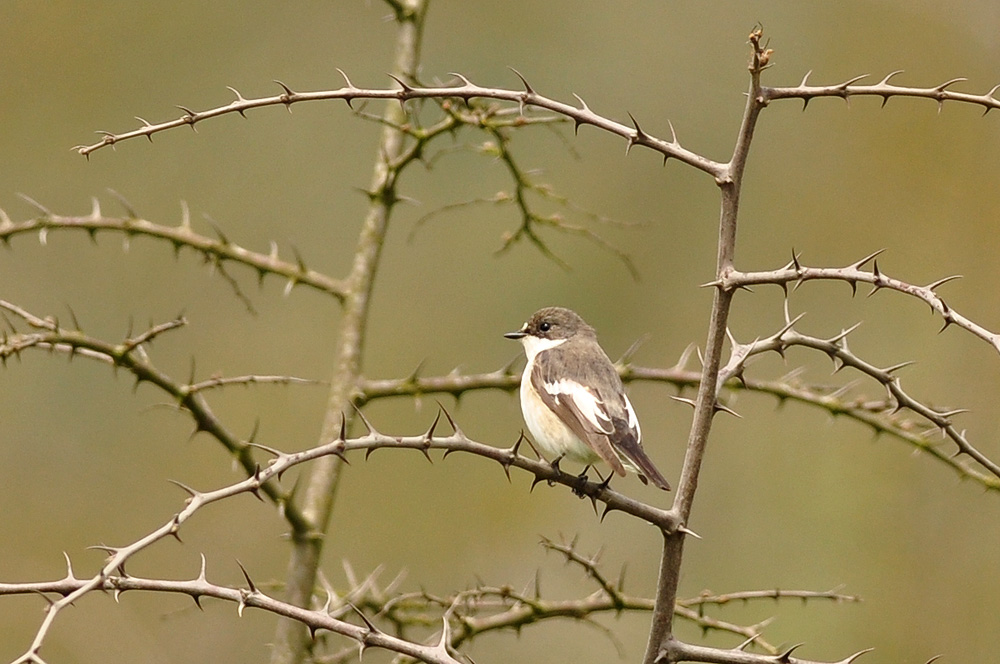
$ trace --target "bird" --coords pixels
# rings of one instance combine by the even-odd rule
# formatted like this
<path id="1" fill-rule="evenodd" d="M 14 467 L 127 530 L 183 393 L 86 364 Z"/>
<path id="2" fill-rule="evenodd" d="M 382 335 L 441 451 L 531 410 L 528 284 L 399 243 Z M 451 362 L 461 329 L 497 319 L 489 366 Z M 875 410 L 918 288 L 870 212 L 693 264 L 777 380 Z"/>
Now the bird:
<path id="1" fill-rule="evenodd" d="M 523 418 L 534 441 L 546 454 L 555 456 L 554 467 L 564 458 L 590 466 L 602 460 L 617 475 L 624 477 L 626 469 L 637 473 L 641 481 L 669 491 L 670 485 L 645 452 L 641 444 L 641 429 L 635 412 L 624 390 L 620 376 L 609 358 L 598 342 L 595 330 L 573 311 L 562 307 L 546 307 L 535 312 L 521 328 L 504 336 L 522 343 L 527 361 L 521 380 L 519 394 Z"/>

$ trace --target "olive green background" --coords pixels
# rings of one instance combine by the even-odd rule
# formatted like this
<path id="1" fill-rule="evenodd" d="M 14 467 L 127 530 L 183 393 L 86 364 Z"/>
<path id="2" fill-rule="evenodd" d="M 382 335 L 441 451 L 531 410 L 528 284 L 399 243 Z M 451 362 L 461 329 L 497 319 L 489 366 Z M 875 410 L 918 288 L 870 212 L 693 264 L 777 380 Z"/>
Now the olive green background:
<path id="1" fill-rule="evenodd" d="M 202 110 L 231 101 L 230 84 L 249 97 L 275 94 L 274 78 L 302 90 L 340 88 L 339 66 L 360 86 L 388 87 L 394 26 L 379 2 L 8 2 L 0 4 L 0 204 L 15 221 L 36 215 L 18 191 L 63 214 L 86 214 L 95 195 L 112 215 L 121 213 L 107 189 L 119 191 L 151 222 L 178 224 L 186 200 L 198 231 L 211 233 L 208 216 L 237 244 L 265 252 L 273 239 L 288 259 L 296 246 L 310 267 L 338 276 L 347 273 L 379 130 L 332 101 L 230 116 L 97 152 L 87 161 L 70 150 L 102 130 L 121 131 L 177 116 L 176 103 Z M 989 661 L 1000 644 L 1000 499 L 905 445 L 806 407 L 743 395 L 735 405 L 743 417 L 717 419 L 690 526 L 704 538 L 687 544 L 681 592 L 837 587 L 865 598 L 862 604 L 772 602 L 722 608 L 716 616 L 749 623 L 777 616 L 764 634 L 774 643 L 805 642 L 801 656 L 833 660 L 873 646 L 872 662 Z M 646 334 L 637 364 L 672 366 L 688 344 L 704 342 L 716 248 L 718 193 L 711 179 L 639 148 L 626 158 L 623 141 L 585 126 L 577 139 L 568 128 L 524 130 L 512 143 L 519 162 L 583 208 L 636 225 L 622 229 L 575 217 L 630 254 L 642 276 L 637 283 L 614 257 L 579 238 L 544 234 L 572 270 L 563 271 L 526 244 L 495 258 L 501 235 L 519 223 L 512 208 L 475 206 L 435 217 L 410 238 L 416 219 L 440 206 L 509 189 L 501 164 L 465 150 L 404 173 L 399 192 L 421 202 L 396 212 L 378 276 L 365 367 L 373 377 L 402 377 L 423 361 L 426 374 L 494 370 L 521 353 L 501 336 L 542 305 L 570 305 L 594 325 L 612 358 Z M 924 0 L 865 2 L 440 2 L 429 9 L 422 75 L 428 82 L 458 70 L 482 85 L 517 87 L 513 65 L 542 93 L 570 102 L 575 91 L 597 112 L 622 121 L 631 111 L 649 133 L 669 138 L 668 118 L 685 146 L 720 161 L 729 154 L 743 109 L 749 29 L 762 22 L 776 54 L 765 83 L 794 86 L 809 69 L 816 84 L 906 69 L 896 82 L 927 86 L 965 75 L 957 89 L 983 93 L 1000 80 L 1000 9 L 993 0 L 941 4 Z M 966 278 L 941 289 L 950 305 L 991 329 L 1000 328 L 997 293 L 1000 114 L 915 99 L 829 101 L 775 103 L 762 115 L 745 180 L 737 261 L 742 269 L 780 268 L 795 249 L 809 265 L 843 265 L 883 247 L 882 271 L 918 284 L 958 272 Z M 208 490 L 239 479 L 224 451 L 163 403 L 163 395 L 91 360 L 30 352 L 0 372 L 0 581 L 53 579 L 64 575 L 63 550 L 89 575 L 102 558 L 87 545 L 130 543 L 171 517 L 185 498 L 166 478 Z M 385 582 L 405 570 L 403 589 L 446 593 L 478 582 L 530 586 L 538 570 L 546 597 L 581 597 L 595 590 L 583 575 L 537 545 L 539 537 L 579 536 L 581 551 L 598 551 L 611 577 L 627 562 L 626 590 L 651 594 L 660 550 L 656 532 L 616 513 L 599 523 L 587 502 L 514 471 L 511 485 L 496 465 L 456 455 L 430 465 L 417 453 L 380 452 L 347 468 L 326 549 L 324 572 L 337 587 L 345 586 L 344 559 L 361 575 L 382 566 Z M 154 363 L 183 381 L 195 357 L 197 377 L 267 372 L 325 379 L 331 371 L 338 312 L 334 302 L 301 288 L 282 298 L 283 283 L 231 267 L 259 313 L 254 317 L 197 255 L 137 237 L 126 252 L 119 236 L 51 233 L 45 246 L 21 236 L 0 253 L 0 296 L 39 315 L 76 316 L 89 334 L 118 341 L 128 328 L 185 314 L 191 325 L 159 339 L 150 350 Z M 905 388 L 932 405 L 971 408 L 959 421 L 986 454 L 998 459 L 997 353 L 965 332 L 941 327 L 923 304 L 891 292 L 852 299 L 844 284 L 807 284 L 791 297 L 792 313 L 807 312 L 800 331 L 825 337 L 862 320 L 850 347 L 877 365 L 918 360 L 902 374 Z M 274 620 L 209 599 L 202 614 L 182 597 L 94 595 L 60 616 L 46 643 L 46 661 L 265 661 Z M 204 509 L 183 531 L 184 545 L 167 540 L 134 558 L 131 574 L 187 578 L 205 552 L 211 581 L 239 584 L 238 557 L 259 582 L 283 579 L 288 547 L 275 509 L 246 496 Z M 262 387 L 212 393 L 211 402 L 232 429 L 247 436 L 259 419 L 261 442 L 292 451 L 317 442 L 327 387 Z M 615 643 L 590 626 L 563 622 L 482 638 L 469 650 L 478 662 L 618 661 Z M 631 386 L 651 456 L 672 480 L 679 470 L 691 412 L 662 385 Z M 448 405 L 470 436 L 500 446 L 512 444 L 522 425 L 514 396 L 485 392 Z M 743 341 L 770 334 L 783 324 L 780 289 L 760 288 L 737 297 L 731 329 Z M 0 659 L 10 660 L 26 649 L 42 617 L 42 599 L 0 597 Z M 373 404 L 369 415 L 383 431 L 409 435 L 427 427 L 437 406 L 431 398 Z M 751 375 L 772 378 L 804 365 L 806 381 L 840 384 L 858 376 L 830 374 L 830 361 L 796 351 L 752 365 Z M 648 615 L 599 618 L 620 639 L 626 661 L 638 661 L 644 649 Z M 663 506 L 670 498 L 628 477 L 615 487 Z M 881 398 L 881 388 L 864 380 L 855 391 Z M 709 643 L 735 646 L 736 637 L 709 635 Z"/>

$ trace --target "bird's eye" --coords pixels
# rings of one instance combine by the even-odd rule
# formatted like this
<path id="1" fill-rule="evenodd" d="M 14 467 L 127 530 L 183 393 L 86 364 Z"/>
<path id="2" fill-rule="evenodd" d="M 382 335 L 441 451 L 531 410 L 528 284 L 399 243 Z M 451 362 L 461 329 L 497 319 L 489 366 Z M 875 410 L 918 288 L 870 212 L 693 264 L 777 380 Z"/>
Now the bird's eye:
<path id="1" fill-rule="evenodd" d="M 544 332 L 548 332 L 551 329 L 552 325 L 547 321 L 543 321 L 539 326 L 540 331 Z"/>

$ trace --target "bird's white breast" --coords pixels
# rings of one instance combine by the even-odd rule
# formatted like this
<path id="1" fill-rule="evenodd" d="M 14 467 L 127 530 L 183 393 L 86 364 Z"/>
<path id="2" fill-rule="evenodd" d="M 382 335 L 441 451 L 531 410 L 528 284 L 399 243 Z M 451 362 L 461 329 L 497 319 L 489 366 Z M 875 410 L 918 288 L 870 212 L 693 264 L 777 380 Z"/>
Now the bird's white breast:
<path id="1" fill-rule="evenodd" d="M 541 352 L 558 346 L 566 340 L 551 340 L 528 336 L 522 339 L 528 361 L 521 379 L 520 392 L 521 406 L 524 419 L 533 441 L 541 452 L 554 458 L 564 457 L 583 464 L 593 464 L 601 459 L 590 447 L 578 438 L 540 398 L 531 383 L 531 376 L 537 355 Z"/>

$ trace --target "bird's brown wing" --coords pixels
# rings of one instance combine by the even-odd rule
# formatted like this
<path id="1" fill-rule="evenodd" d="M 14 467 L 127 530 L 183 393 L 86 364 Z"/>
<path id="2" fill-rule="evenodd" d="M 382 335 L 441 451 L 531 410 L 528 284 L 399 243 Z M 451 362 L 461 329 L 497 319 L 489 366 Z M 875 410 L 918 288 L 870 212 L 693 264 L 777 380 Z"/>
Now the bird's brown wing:
<path id="1" fill-rule="evenodd" d="M 541 363 L 536 362 L 531 374 L 532 384 L 543 401 L 578 438 L 593 449 L 597 455 L 609 465 L 614 472 L 621 476 L 625 476 L 625 469 L 622 463 L 609 440 L 615 429 L 602 401 L 582 384 L 570 378 L 551 379 L 552 370 L 547 372 L 541 369 Z"/>

